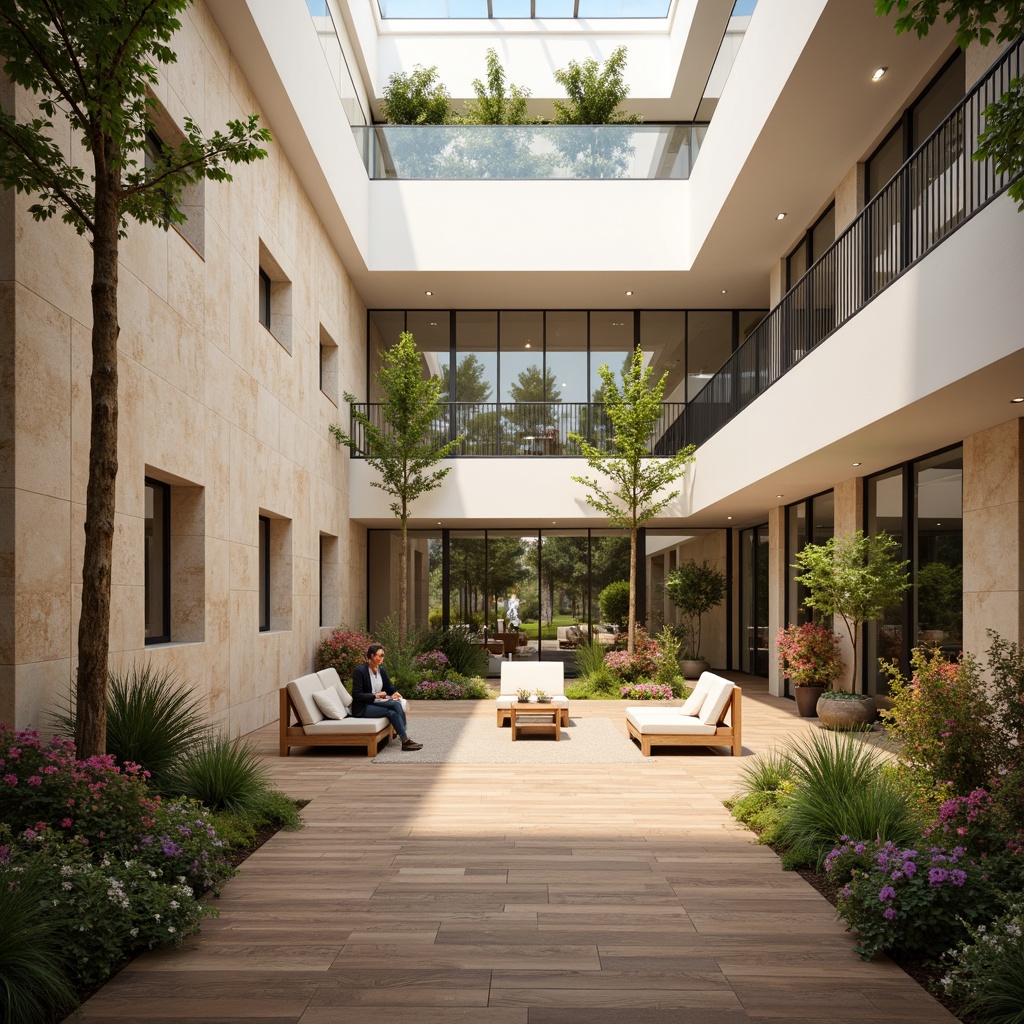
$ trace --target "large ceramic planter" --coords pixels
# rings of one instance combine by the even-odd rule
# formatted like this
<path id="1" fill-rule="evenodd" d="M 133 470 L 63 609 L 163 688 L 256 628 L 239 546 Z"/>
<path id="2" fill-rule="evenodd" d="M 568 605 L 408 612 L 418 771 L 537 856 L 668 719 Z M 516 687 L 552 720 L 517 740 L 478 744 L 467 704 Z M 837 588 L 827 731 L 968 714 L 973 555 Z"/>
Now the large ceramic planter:
<path id="1" fill-rule="evenodd" d="M 698 679 L 703 672 L 710 670 L 710 663 L 705 660 L 687 659 L 680 660 L 680 669 L 685 679 Z"/>
<path id="2" fill-rule="evenodd" d="M 817 715 L 823 727 L 840 730 L 863 728 L 870 725 L 876 717 L 876 707 L 874 699 L 869 696 L 864 696 L 845 698 L 831 698 L 822 696 L 817 702 Z"/>
<path id="3" fill-rule="evenodd" d="M 793 691 L 799 715 L 806 718 L 815 717 L 818 700 L 826 688 L 822 686 L 794 685 Z"/>

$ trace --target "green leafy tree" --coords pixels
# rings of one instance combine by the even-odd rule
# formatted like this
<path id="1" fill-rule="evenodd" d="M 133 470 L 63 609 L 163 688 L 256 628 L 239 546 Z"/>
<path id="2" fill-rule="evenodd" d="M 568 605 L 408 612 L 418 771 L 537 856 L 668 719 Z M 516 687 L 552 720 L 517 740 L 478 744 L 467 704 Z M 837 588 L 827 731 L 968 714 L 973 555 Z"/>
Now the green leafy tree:
<path id="1" fill-rule="evenodd" d="M 481 125 L 520 125 L 529 123 L 527 112 L 527 99 L 530 94 L 529 89 L 506 82 L 506 74 L 496 50 L 490 47 L 486 54 L 486 82 L 475 78 L 472 85 L 477 100 L 467 101 L 462 119 L 466 124 Z"/>
<path id="2" fill-rule="evenodd" d="M 441 125 L 450 123 L 452 117 L 451 98 L 445 86 L 440 82 L 436 66 L 425 68 L 418 64 L 408 73 L 395 72 L 390 76 L 381 101 L 381 111 L 386 120 L 392 125 Z"/>
<path id="3" fill-rule="evenodd" d="M 1019 0 L 876 0 L 876 14 L 887 17 L 895 8 L 898 13 L 895 23 L 896 34 L 913 31 L 922 38 L 941 16 L 946 23 L 957 25 L 955 40 L 964 51 L 976 39 L 985 47 L 994 39 L 999 43 L 1012 41 L 1024 31 L 1024 4 Z M 974 160 L 992 160 L 996 171 L 1014 177 L 1024 172 L 1024 85 L 1020 76 L 1011 80 L 1005 94 L 982 111 L 985 127 L 979 136 Z M 1010 197 L 1017 202 L 1019 211 L 1024 211 L 1024 177 L 1019 177 L 1008 189 Z"/>
<path id="4" fill-rule="evenodd" d="M 345 432 L 335 423 L 329 428 L 338 443 L 346 445 L 352 454 L 364 457 L 382 478 L 371 483 L 396 499 L 389 507 L 401 524 L 399 600 L 398 625 L 400 638 L 406 637 L 408 616 L 408 549 L 407 526 L 411 505 L 419 496 L 440 486 L 451 467 L 433 469 L 461 443 L 461 437 L 441 445 L 434 425 L 443 411 L 444 399 L 439 378 L 423 376 L 421 358 L 411 333 L 402 332 L 398 343 L 382 354 L 382 366 L 375 376 L 382 397 L 380 426 L 373 422 L 368 415 L 352 407 L 352 419 L 363 430 L 363 442 Z M 355 396 L 345 393 L 346 402 L 355 403 Z"/>
<path id="5" fill-rule="evenodd" d="M 119 246 L 130 219 L 164 228 L 187 220 L 179 205 L 184 187 L 200 180 L 229 181 L 226 164 L 251 162 L 267 155 L 260 145 L 271 139 L 255 115 L 230 122 L 207 138 L 191 118 L 184 118 L 184 141 L 145 159 L 147 136 L 154 130 L 154 104 L 149 91 L 159 80 L 159 67 L 175 63 L 176 55 L 169 45 L 191 0 L 128 0 L 99 4 L 92 0 L 1 0 L 0 5 L 0 54 L 5 55 L 4 71 L 14 85 L 36 96 L 39 110 L 25 122 L 0 110 L 0 186 L 37 196 L 29 211 L 36 220 L 47 220 L 57 214 L 79 234 L 89 236 L 92 254 L 91 421 L 81 616 L 79 625 L 75 739 L 80 758 L 105 752 L 111 573 L 117 465 L 118 376 L 117 371 Z M 66 154 L 80 148 L 90 155 L 85 167 L 74 164 Z M 68 125 L 75 142 L 69 147 L 59 139 Z"/>
<path id="6" fill-rule="evenodd" d="M 681 563 L 666 575 L 665 590 L 686 621 L 683 628 L 688 656 L 696 660 L 701 660 L 701 628 L 703 615 L 719 605 L 724 600 L 727 590 L 727 580 L 725 574 L 705 560 L 699 564 L 692 559 Z"/>
<path id="7" fill-rule="evenodd" d="M 487 367 L 473 352 L 459 358 L 455 372 L 455 405 L 451 410 L 457 433 L 464 433 L 467 439 L 467 454 L 494 454 L 493 448 L 496 437 L 497 423 L 497 414 L 494 408 L 473 408 L 488 402 L 491 398 L 492 386 L 486 378 Z M 442 391 L 445 401 L 450 394 L 451 371 L 446 363 L 441 371 Z"/>
<path id="8" fill-rule="evenodd" d="M 797 555 L 794 565 L 801 573 L 795 580 L 807 587 L 808 593 L 804 600 L 805 605 L 829 617 L 840 616 L 845 626 L 853 649 L 851 689 L 855 690 L 857 683 L 857 638 L 860 627 L 865 623 L 880 618 L 887 609 L 898 603 L 909 584 L 908 561 L 898 559 L 900 544 L 885 531 L 871 537 L 857 530 L 851 534 L 834 536 L 821 545 L 807 544 Z"/>
<path id="9" fill-rule="evenodd" d="M 632 144 L 633 132 L 628 128 L 617 130 L 606 127 L 596 128 L 583 126 L 635 125 L 642 123 L 641 115 L 624 113 L 618 109 L 630 91 L 623 78 L 627 57 L 626 46 L 619 46 L 603 65 L 591 57 L 580 63 L 572 60 L 567 67 L 554 71 L 554 77 L 567 92 L 566 101 L 555 100 L 553 123 L 560 125 L 582 126 L 574 130 L 563 130 L 554 135 L 556 147 L 573 170 L 574 176 L 584 178 L 618 178 L 624 174 L 636 148 Z"/>
<path id="10" fill-rule="evenodd" d="M 686 466 L 694 459 L 694 446 L 688 446 L 670 457 L 654 457 L 649 452 L 654 428 L 661 415 L 661 404 L 668 375 L 667 370 L 656 382 L 652 381 L 653 367 L 643 368 L 643 351 L 637 347 L 629 369 L 622 372 L 621 387 L 606 364 L 598 368 L 605 397 L 607 415 L 612 427 L 611 451 L 599 449 L 577 434 L 570 434 L 570 439 L 578 444 L 590 468 L 598 471 L 603 479 L 580 476 L 571 478 L 589 488 L 587 503 L 608 517 L 610 527 L 629 530 L 630 544 L 629 602 L 627 652 L 633 654 L 636 614 L 637 537 L 639 529 L 663 510 L 681 492 L 667 489 L 685 473 Z"/>

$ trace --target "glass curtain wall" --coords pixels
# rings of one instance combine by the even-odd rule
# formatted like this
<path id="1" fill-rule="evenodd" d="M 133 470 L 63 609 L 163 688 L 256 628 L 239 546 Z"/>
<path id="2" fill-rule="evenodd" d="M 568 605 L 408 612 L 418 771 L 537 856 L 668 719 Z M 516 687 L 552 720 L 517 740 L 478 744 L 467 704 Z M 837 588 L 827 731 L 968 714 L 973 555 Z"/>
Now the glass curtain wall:
<path id="1" fill-rule="evenodd" d="M 740 531 L 740 576 L 741 584 L 740 607 L 740 670 L 758 676 L 768 676 L 768 622 L 768 596 L 769 538 L 768 523 Z"/>
<path id="2" fill-rule="evenodd" d="M 455 381 L 453 390 L 455 434 L 465 438 L 459 454 L 493 456 L 498 454 L 498 414 L 493 404 L 498 399 L 498 361 L 497 356 L 498 322 L 497 313 L 490 311 L 461 311 L 455 314 Z"/>
<path id="3" fill-rule="evenodd" d="M 899 540 L 904 557 L 910 561 L 912 585 L 899 605 L 886 610 L 883 620 L 868 625 L 866 667 L 868 693 L 887 694 L 887 678 L 877 668 L 879 659 L 898 662 L 907 672 L 911 648 L 920 645 L 934 646 L 954 658 L 962 648 L 963 602 L 963 515 L 962 511 L 963 459 L 961 446 L 894 468 L 867 480 L 866 494 L 868 531 L 874 535 L 884 531 Z"/>
<path id="4" fill-rule="evenodd" d="M 546 370 L 553 384 L 552 411 L 558 413 L 557 422 L 559 429 L 556 454 L 578 454 L 578 448 L 568 438 L 569 433 L 587 434 L 588 390 L 588 314 L 584 311 L 550 311 L 545 314 L 545 348 Z"/>
<path id="5" fill-rule="evenodd" d="M 800 625 L 813 619 L 812 611 L 805 606 L 806 588 L 795 580 L 801 573 L 794 565 L 797 553 L 808 543 L 823 544 L 834 535 L 834 491 L 829 491 L 786 507 L 786 563 L 787 567 L 786 606 L 786 624 Z"/>

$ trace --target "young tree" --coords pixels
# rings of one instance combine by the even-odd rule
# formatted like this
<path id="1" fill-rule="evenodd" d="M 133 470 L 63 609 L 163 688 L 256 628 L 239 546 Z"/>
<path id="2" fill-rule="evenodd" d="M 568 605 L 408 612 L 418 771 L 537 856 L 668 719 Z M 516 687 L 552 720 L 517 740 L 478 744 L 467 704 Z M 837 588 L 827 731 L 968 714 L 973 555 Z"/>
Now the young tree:
<path id="1" fill-rule="evenodd" d="M 519 125 L 528 123 L 527 100 L 530 90 L 510 83 L 506 85 L 506 74 L 495 48 L 488 48 L 486 55 L 486 83 L 475 78 L 472 85 L 477 98 L 466 103 L 463 119 L 467 124 L 486 125 Z"/>
<path id="2" fill-rule="evenodd" d="M 809 590 L 803 604 L 828 616 L 839 616 L 844 622 L 853 649 L 851 690 L 857 691 L 857 637 L 861 626 L 882 616 L 886 609 L 899 602 L 903 593 L 909 586 L 908 561 L 898 559 L 899 543 L 887 533 L 869 536 L 858 530 L 851 534 L 831 537 L 822 545 L 808 544 L 797 553 L 794 565 L 802 574 L 795 579 Z"/>
<path id="3" fill-rule="evenodd" d="M 652 382 L 653 368 L 644 369 L 642 349 L 637 348 L 629 368 L 623 370 L 621 388 L 606 364 L 599 368 L 608 416 L 612 426 L 611 453 L 595 447 L 579 434 L 570 434 L 570 439 L 578 444 L 590 467 L 602 474 L 608 483 L 589 477 L 571 477 L 592 491 L 586 497 L 588 504 L 607 516 L 612 528 L 629 529 L 630 543 L 629 603 L 627 651 L 633 653 L 636 616 L 637 534 L 640 528 L 658 514 L 680 493 L 678 489 L 666 492 L 666 488 L 684 474 L 686 466 L 694 459 L 694 449 L 691 445 L 666 458 L 651 456 L 649 448 L 654 427 L 661 415 L 661 403 L 668 374 L 664 373 L 657 382 Z"/>
<path id="4" fill-rule="evenodd" d="M 999 44 L 1013 40 L 1024 31 L 1024 4 L 1019 0 L 876 0 L 876 14 L 887 17 L 895 7 L 899 15 L 895 23 L 896 32 L 915 31 L 919 37 L 925 36 L 941 14 L 946 23 L 957 23 L 956 42 L 965 51 L 975 38 L 985 47 L 994 37 Z M 1019 76 L 1010 81 L 1007 92 L 982 112 L 986 128 L 979 135 L 974 160 L 992 159 L 997 172 L 1015 176 L 1024 171 L 1024 84 Z M 1019 177 L 1008 189 L 1010 197 L 1018 203 L 1018 210 L 1024 211 L 1024 177 Z"/>
<path id="5" fill-rule="evenodd" d="M 449 92 L 439 80 L 436 66 L 425 68 L 417 64 L 409 74 L 396 72 L 389 77 L 381 102 L 381 111 L 388 123 L 398 125 L 440 125 L 450 123 L 452 114 Z"/>
<path id="6" fill-rule="evenodd" d="M 461 443 L 461 437 L 444 444 L 439 443 L 435 426 L 447 397 L 441 393 L 441 380 L 436 377 L 423 378 L 421 358 L 411 333 L 402 331 L 398 343 L 383 354 L 381 367 L 376 376 L 383 400 L 379 427 L 368 415 L 352 407 L 352 420 L 362 428 L 363 444 L 333 423 L 329 428 L 337 443 L 346 445 L 352 454 L 364 457 L 382 478 L 371 484 L 396 498 L 389 508 L 401 522 L 399 601 L 398 620 L 400 638 L 405 639 L 408 623 L 408 560 L 407 527 L 411 504 L 421 495 L 438 487 L 451 468 L 432 469 Z M 355 403 L 355 396 L 345 393 L 345 401 Z"/>
<path id="7" fill-rule="evenodd" d="M 114 531 L 118 401 L 117 363 L 119 242 L 126 235 L 128 218 L 166 228 L 187 220 L 179 205 L 184 186 L 205 179 L 229 181 L 225 164 L 254 161 L 267 155 L 259 144 L 271 140 L 255 116 L 231 122 L 207 138 L 190 118 L 184 120 L 185 142 L 159 152 L 148 166 L 143 158 L 147 136 L 153 129 L 153 102 L 147 90 L 159 81 L 158 66 L 176 62 L 169 43 L 181 24 L 177 17 L 191 0 L 124 0 L 100 5 L 93 0 L 1 0 L 0 5 L 0 54 L 5 55 L 4 71 L 14 84 L 38 97 L 38 115 L 22 124 L 12 113 L 0 111 L 0 186 L 39 197 L 29 210 L 37 221 L 58 214 L 81 235 L 88 235 L 92 246 L 91 422 L 81 617 L 79 626 L 75 740 L 81 759 L 104 752 L 112 545 Z M 56 139 L 65 123 L 91 159 L 86 167 L 73 165 Z"/>

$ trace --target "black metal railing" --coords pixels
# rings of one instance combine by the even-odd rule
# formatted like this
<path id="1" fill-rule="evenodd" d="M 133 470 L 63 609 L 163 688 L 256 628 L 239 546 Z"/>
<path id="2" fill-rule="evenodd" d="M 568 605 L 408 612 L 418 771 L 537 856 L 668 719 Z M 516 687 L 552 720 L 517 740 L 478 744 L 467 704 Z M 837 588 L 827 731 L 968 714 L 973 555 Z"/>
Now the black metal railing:
<path id="1" fill-rule="evenodd" d="M 612 429 L 603 403 L 560 402 L 457 402 L 444 404 L 432 424 L 434 439 L 440 445 L 456 438 L 463 438 L 454 454 L 461 457 L 558 456 L 581 456 L 580 446 L 568 435 L 577 434 L 599 449 L 608 450 Z M 651 454 L 664 454 L 666 438 L 674 423 L 679 423 L 684 403 L 663 403 L 660 417 L 652 432 L 650 446 Z M 378 403 L 357 403 L 351 407 L 365 414 L 375 427 L 383 428 L 382 405 Z M 361 450 L 365 448 L 364 431 L 353 417 L 349 430 Z"/>
<path id="2" fill-rule="evenodd" d="M 668 432 L 674 444 L 703 444 L 831 334 L 857 314 L 871 300 L 963 223 L 1004 191 L 1014 178 L 996 171 L 991 160 L 973 160 L 978 137 L 985 126 L 983 111 L 1008 91 L 1012 80 L 1021 76 L 1021 43 L 1019 39 L 917 150 L 855 220 L 785 296 L 687 406 L 681 418 Z"/>

